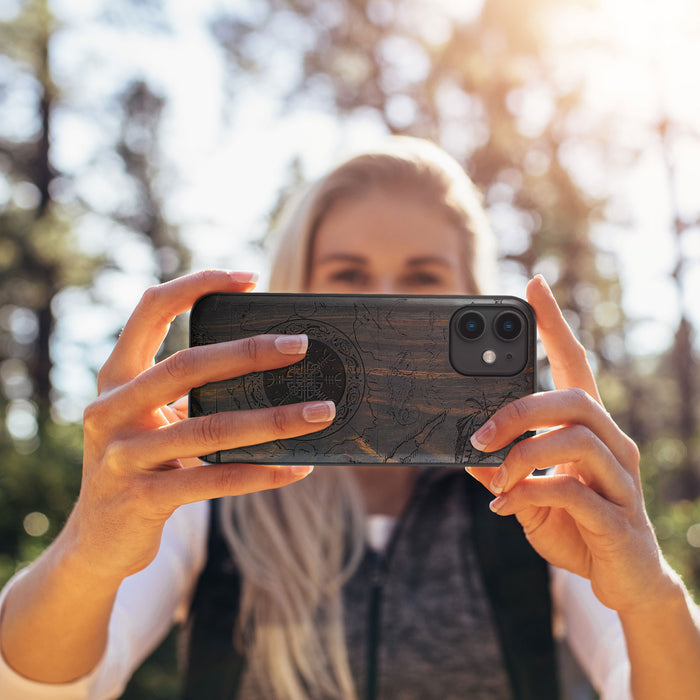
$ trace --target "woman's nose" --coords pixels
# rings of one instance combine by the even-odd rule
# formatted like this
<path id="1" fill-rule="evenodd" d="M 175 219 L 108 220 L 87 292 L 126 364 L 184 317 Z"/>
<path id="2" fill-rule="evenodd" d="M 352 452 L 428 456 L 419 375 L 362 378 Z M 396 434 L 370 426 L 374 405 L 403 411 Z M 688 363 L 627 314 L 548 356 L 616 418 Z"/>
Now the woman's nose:
<path id="1" fill-rule="evenodd" d="M 391 294 L 400 294 L 402 291 L 400 283 L 396 278 L 390 275 L 385 275 L 378 279 L 377 288 L 377 293 L 390 295 Z"/>

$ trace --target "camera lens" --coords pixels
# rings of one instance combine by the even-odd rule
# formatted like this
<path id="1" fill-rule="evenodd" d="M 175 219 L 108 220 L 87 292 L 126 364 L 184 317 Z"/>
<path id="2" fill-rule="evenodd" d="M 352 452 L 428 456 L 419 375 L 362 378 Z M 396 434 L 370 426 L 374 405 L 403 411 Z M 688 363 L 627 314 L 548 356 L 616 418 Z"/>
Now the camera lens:
<path id="1" fill-rule="evenodd" d="M 501 339 L 507 341 L 511 341 L 517 338 L 521 332 L 523 326 L 521 318 L 517 313 L 506 311 L 497 316 L 494 323 L 494 333 Z"/>
<path id="2" fill-rule="evenodd" d="M 484 331 L 485 327 L 484 317 L 479 313 L 471 311 L 464 314 L 460 317 L 457 323 L 457 329 L 461 336 L 467 340 L 474 340 L 480 337 Z"/>

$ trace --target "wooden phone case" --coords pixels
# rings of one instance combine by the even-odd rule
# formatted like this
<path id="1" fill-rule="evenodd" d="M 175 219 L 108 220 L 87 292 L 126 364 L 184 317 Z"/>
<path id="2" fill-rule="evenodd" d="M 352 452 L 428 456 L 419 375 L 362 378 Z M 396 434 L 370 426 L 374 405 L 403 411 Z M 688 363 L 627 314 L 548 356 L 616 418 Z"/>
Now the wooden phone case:
<path id="1" fill-rule="evenodd" d="M 309 347 L 306 357 L 295 365 L 207 384 L 190 391 L 190 416 L 201 416 L 215 412 L 259 408 L 310 400 L 333 400 L 336 404 L 336 418 L 329 428 L 303 436 L 219 452 L 202 457 L 207 461 L 282 464 L 348 464 L 499 465 L 511 446 L 492 454 L 475 451 L 468 438 L 500 407 L 535 390 L 535 314 L 526 302 L 515 297 L 451 296 L 326 295 L 262 293 L 206 295 L 197 301 L 190 315 L 190 346 L 234 340 L 260 334 L 309 334 Z M 506 376 L 466 376 L 453 369 L 448 350 L 454 333 L 450 325 L 455 313 L 467 306 L 486 310 L 516 309 L 525 320 L 522 342 L 526 343 L 524 367 Z"/>

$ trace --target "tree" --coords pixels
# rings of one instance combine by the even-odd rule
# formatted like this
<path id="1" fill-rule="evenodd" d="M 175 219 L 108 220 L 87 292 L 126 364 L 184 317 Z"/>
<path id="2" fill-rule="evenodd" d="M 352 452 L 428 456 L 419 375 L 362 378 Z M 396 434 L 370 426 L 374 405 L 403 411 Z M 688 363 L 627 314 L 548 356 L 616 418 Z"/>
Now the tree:
<path id="1" fill-rule="evenodd" d="M 179 239 L 179 231 L 164 215 L 161 158 L 159 152 L 160 117 L 166 101 L 139 78 L 130 82 L 114 96 L 120 114 L 109 151 L 121 163 L 127 196 L 112 201 L 111 208 L 83 197 L 85 173 L 60 171 L 52 154 L 56 116 L 82 110 L 65 97 L 53 78 L 52 46 L 63 29 L 44 0 L 32 0 L 19 5 L 16 15 L 0 25 L 0 36 L 4 61 L 0 65 L 0 108 L 4 117 L 0 131 L 0 374 L 1 381 L 0 406 L 4 420 L 0 435 L 0 508 L 0 541 L 4 559 L 0 576 L 4 581 L 19 561 L 26 561 L 54 536 L 77 495 L 80 474 L 79 427 L 62 417 L 55 371 L 57 304 L 67 290 L 88 290 L 97 275 L 120 264 L 106 251 L 91 255 L 82 252 L 75 229 L 86 214 L 115 227 L 116 235 L 141 237 L 151 251 L 156 282 L 181 274 L 189 265 L 189 253 Z M 35 512 L 45 517 L 50 525 L 37 537 L 38 527 L 22 527 L 26 514 Z M 79 118 L 98 123 L 105 120 L 103 111 L 83 110 Z M 106 156 L 97 152 L 85 168 L 92 177 L 91 164 Z"/>
<path id="2" fill-rule="evenodd" d="M 93 262 L 77 251 L 71 233 L 69 212 L 55 199 L 62 186 L 62 174 L 53 166 L 50 156 L 52 116 L 62 97 L 52 78 L 48 47 L 57 26 L 44 0 L 23 3 L 16 18 L 0 26 L 4 58 L 0 96 L 0 109 L 11 115 L 24 100 L 24 120 L 6 119 L 0 135 L 1 183 L 7 195 L 0 206 L 0 375 L 3 383 L 0 404 L 6 429 L 0 429 L 0 544 L 2 554 L 0 577 L 4 581 L 18 561 L 29 561 L 55 533 L 75 497 L 80 471 L 79 429 L 55 424 L 52 419 L 52 370 L 51 344 L 55 323 L 52 305 L 63 285 L 89 282 Z"/>
<path id="3" fill-rule="evenodd" d="M 7 189 L 12 193 L 0 211 L 0 247 L 3 251 L 3 276 L 0 285 L 0 304 L 4 318 L 2 358 L 12 357 L 16 360 L 7 371 L 31 378 L 32 389 L 25 398 L 36 406 L 36 425 L 43 426 L 50 416 L 52 363 L 50 345 L 54 324 L 51 304 L 59 290 L 67 284 L 84 283 L 89 280 L 90 262 L 77 252 L 71 236 L 68 211 L 56 202 L 55 195 L 61 184 L 61 176 L 50 159 L 52 115 L 62 96 L 52 79 L 49 58 L 49 43 L 56 26 L 46 2 L 37 0 L 22 5 L 20 13 L 14 21 L 0 27 L 7 58 L 4 80 L 6 109 L 12 110 L 12 103 L 23 91 L 30 96 L 33 114 L 25 133 L 0 133 L 0 153 L 4 163 L 3 174 Z"/>

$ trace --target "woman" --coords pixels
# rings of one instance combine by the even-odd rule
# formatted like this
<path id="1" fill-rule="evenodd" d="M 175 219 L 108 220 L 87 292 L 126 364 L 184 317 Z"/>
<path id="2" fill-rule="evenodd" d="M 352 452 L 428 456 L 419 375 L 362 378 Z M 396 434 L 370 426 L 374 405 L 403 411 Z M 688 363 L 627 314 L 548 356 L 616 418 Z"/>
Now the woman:
<path id="1" fill-rule="evenodd" d="M 148 290 L 135 310 L 98 379 L 99 398 L 86 410 L 84 477 L 80 497 L 62 533 L 42 557 L 8 586 L 2 602 L 0 695 L 7 697 L 116 697 L 131 672 L 168 629 L 178 608 L 191 604 L 188 691 L 204 698 L 237 691 L 240 697 L 493 697 L 550 697 L 534 691 L 527 669 L 518 669 L 517 636 L 487 582 L 506 580 L 511 561 L 470 536 L 508 522 L 473 504 L 457 508 L 456 494 L 487 493 L 467 486 L 469 477 L 404 467 L 318 469 L 308 479 L 309 467 L 198 466 L 195 455 L 316 431 L 331 425 L 334 407 L 322 402 L 188 420 L 181 396 L 191 387 L 228 376 L 292 364 L 305 355 L 306 338 L 279 336 L 185 350 L 154 366 L 152 361 L 171 319 L 207 292 L 251 290 L 251 275 L 208 271 Z M 636 448 L 604 411 L 584 353 L 566 325 L 543 279 L 535 278 L 527 289 L 558 390 L 523 398 L 501 409 L 471 438 L 475 448 L 496 451 L 527 430 L 552 429 L 518 444 L 499 469 L 473 469 L 470 473 L 496 496 L 490 508 L 500 516 L 514 513 L 532 547 L 553 565 L 555 607 L 567 622 L 570 642 L 606 698 L 627 697 L 627 651 L 634 698 L 695 697 L 700 693 L 700 637 L 696 607 L 662 557 L 644 509 Z M 272 289 L 319 292 L 472 293 L 486 290 L 489 235 L 472 185 L 454 162 L 426 142 L 399 140 L 384 151 L 348 162 L 319 183 L 296 209 L 281 242 L 272 276 Z M 370 565 L 388 550 L 401 572 L 379 598 L 373 595 Z M 530 559 L 514 580 L 540 582 L 516 591 L 526 603 L 543 598 L 537 565 Z M 555 467 L 550 476 L 527 478 L 534 468 Z M 518 557 L 530 557 L 519 543 L 511 545 Z M 506 609 L 515 616 L 532 605 Z M 414 628 L 406 609 L 422 621 Z M 202 501 L 222 497 L 213 508 Z M 506 575 L 491 577 L 500 565 Z"/>

